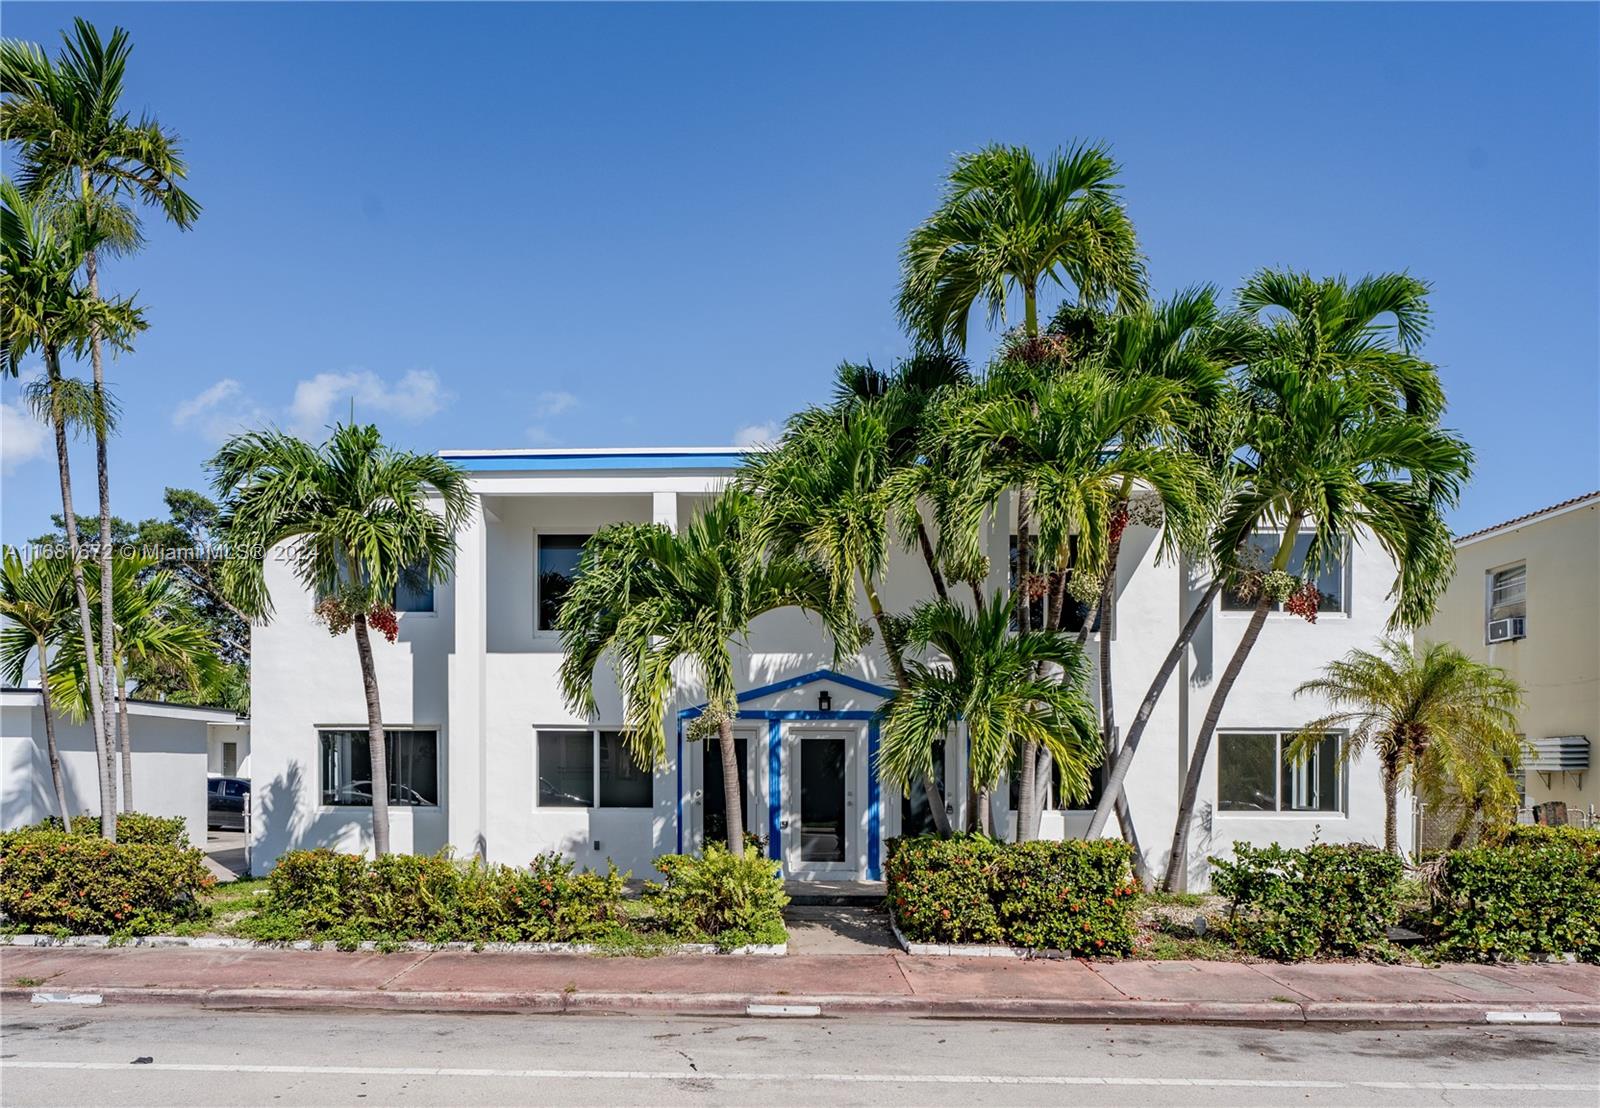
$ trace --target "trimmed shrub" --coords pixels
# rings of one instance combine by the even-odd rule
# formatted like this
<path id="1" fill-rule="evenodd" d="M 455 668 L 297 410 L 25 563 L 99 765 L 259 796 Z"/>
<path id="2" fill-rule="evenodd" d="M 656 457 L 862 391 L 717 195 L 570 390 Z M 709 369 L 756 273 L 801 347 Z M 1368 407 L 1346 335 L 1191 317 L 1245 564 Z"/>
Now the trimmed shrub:
<path id="1" fill-rule="evenodd" d="M 1232 932 L 1236 946 L 1252 953 L 1286 961 L 1333 955 L 1354 955 L 1386 936 L 1386 928 L 1397 919 L 1397 892 L 1403 866 L 1398 858 L 1375 847 L 1359 844 L 1315 844 L 1298 850 L 1275 844 L 1260 848 L 1236 841 L 1233 860 L 1214 859 L 1213 891 L 1232 900 Z"/>
<path id="2" fill-rule="evenodd" d="M 199 894 L 214 884 L 199 850 L 142 842 L 110 842 L 93 835 L 70 833 L 53 828 L 33 827 L 0 834 L 0 911 L 8 928 L 59 934 L 102 934 L 128 936 L 158 933 L 180 922 L 206 918 L 209 911 L 199 900 Z"/>
<path id="3" fill-rule="evenodd" d="M 183 849 L 190 848 L 186 822 L 182 817 L 163 817 L 135 812 L 119 813 L 117 820 L 117 843 L 162 845 Z M 98 837 L 100 833 L 100 821 L 98 816 L 85 813 L 72 817 L 71 833 Z M 50 816 L 37 825 L 40 829 L 60 830 L 62 825 L 58 817 Z"/>
<path id="4" fill-rule="evenodd" d="M 890 907 L 903 934 L 913 942 L 1001 944 L 1090 956 L 1124 954 L 1131 950 L 1134 934 L 1133 897 L 1137 890 L 1130 871 L 1131 848 L 1116 840 L 1002 844 L 981 836 L 959 836 L 948 839 L 929 837 L 891 840 L 887 875 Z"/>
<path id="5" fill-rule="evenodd" d="M 788 902 L 777 863 L 764 857 L 755 845 L 750 845 L 742 856 L 735 856 L 724 847 L 709 843 L 702 856 L 668 855 L 656 858 L 655 864 L 664 876 L 664 882 L 646 884 L 642 901 L 650 914 L 649 926 L 683 941 L 710 941 L 725 949 L 754 944 L 781 944 L 788 940 L 781 912 Z"/>
<path id="6" fill-rule="evenodd" d="M 1525 959 L 1546 954 L 1572 953 L 1587 961 L 1600 962 L 1600 832 L 1571 828 L 1515 827 L 1502 846 L 1479 846 L 1452 852 L 1443 860 L 1431 918 L 1439 933 L 1441 956 L 1468 959 Z"/>
<path id="7" fill-rule="evenodd" d="M 346 946 L 359 942 L 573 942 L 601 938 L 613 932 L 625 919 L 621 905 L 624 877 L 612 867 L 604 874 L 575 871 L 574 864 L 553 854 L 537 856 L 527 870 L 506 866 L 456 862 L 445 852 L 430 856 L 393 854 L 374 859 L 322 849 L 286 853 L 268 876 L 268 888 L 257 915 L 240 926 L 253 937 L 272 940 L 329 939 Z"/>

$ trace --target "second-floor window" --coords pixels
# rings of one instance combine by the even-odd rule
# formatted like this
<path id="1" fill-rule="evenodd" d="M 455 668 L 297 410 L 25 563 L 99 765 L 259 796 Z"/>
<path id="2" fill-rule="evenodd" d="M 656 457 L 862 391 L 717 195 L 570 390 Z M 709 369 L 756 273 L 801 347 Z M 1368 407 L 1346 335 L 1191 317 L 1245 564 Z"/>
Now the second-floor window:
<path id="1" fill-rule="evenodd" d="M 562 602 L 576 577 L 583 546 L 591 536 L 567 534 L 542 534 L 537 537 L 536 571 L 537 581 L 537 631 L 555 631 Z"/>
<path id="2" fill-rule="evenodd" d="M 1494 571 L 1490 574 L 1487 619 L 1489 623 L 1510 619 L 1524 620 L 1523 633 L 1525 632 L 1527 571 L 1525 563 L 1518 564 Z"/>
<path id="3" fill-rule="evenodd" d="M 1061 630 L 1076 633 L 1089 621 L 1091 631 L 1099 631 L 1099 614 L 1097 606 L 1080 602 L 1063 589 L 1059 600 L 1064 610 L 1061 617 Z M 1030 600 L 1029 613 L 1030 627 L 1036 631 L 1044 628 L 1047 609 L 1046 597 L 1042 595 Z M 1017 586 L 1018 550 L 1017 535 L 1010 536 L 1009 553 L 1008 583 L 1011 590 L 1015 591 Z M 1076 561 L 1077 536 L 1071 536 L 1069 550 L 1069 560 Z M 1115 620 L 1115 604 L 1108 611 L 1108 623 L 1114 634 Z M 1013 613 L 1011 627 L 1016 630 L 1016 617 Z"/>
<path id="4" fill-rule="evenodd" d="M 1314 582 L 1321 596 L 1319 607 L 1321 613 L 1348 611 L 1345 599 L 1345 553 L 1342 549 L 1336 556 L 1325 557 Z M 1280 547 L 1281 535 L 1273 533 L 1258 533 L 1249 540 L 1247 563 L 1262 568 L 1269 566 L 1276 557 Z M 1311 540 L 1309 535 L 1301 534 L 1296 536 L 1293 549 L 1286 567 L 1287 572 L 1299 578 L 1304 576 L 1306 559 Z M 1224 588 L 1221 603 L 1223 611 L 1252 611 L 1256 601 L 1255 595 L 1245 595 L 1231 588 Z M 1273 611 L 1283 611 L 1282 602 L 1272 604 Z"/>

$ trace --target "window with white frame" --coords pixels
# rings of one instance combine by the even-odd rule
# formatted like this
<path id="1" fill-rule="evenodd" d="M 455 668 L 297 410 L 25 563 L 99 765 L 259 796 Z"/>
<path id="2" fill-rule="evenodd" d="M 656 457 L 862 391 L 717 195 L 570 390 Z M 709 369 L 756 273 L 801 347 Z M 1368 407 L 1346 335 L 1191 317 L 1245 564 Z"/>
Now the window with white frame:
<path id="1" fill-rule="evenodd" d="M 437 806 L 439 798 L 439 747 L 437 731 L 389 728 L 384 731 L 388 786 L 388 801 L 390 805 Z M 370 806 L 374 797 L 368 732 L 364 729 L 326 729 L 319 731 L 322 804 L 330 806 Z"/>
<path id="2" fill-rule="evenodd" d="M 1337 812 L 1342 810 L 1340 736 L 1328 733 L 1301 759 L 1291 758 L 1291 748 L 1297 732 L 1222 732 L 1218 737 L 1217 805 L 1219 812 Z"/>
<path id="3" fill-rule="evenodd" d="M 434 585 L 428 574 L 425 560 L 418 560 L 403 568 L 392 594 L 392 607 L 397 612 L 413 612 L 432 613 L 435 609 Z M 349 572 L 344 560 L 340 558 L 341 579 L 349 580 Z M 329 594 L 319 587 L 315 594 L 319 602 Z"/>
<path id="4" fill-rule="evenodd" d="M 539 534 L 536 539 L 537 631 L 554 631 L 562 602 L 576 577 L 584 545 L 591 536 L 584 534 Z"/>
<path id="5" fill-rule="evenodd" d="M 652 771 L 638 766 L 627 749 L 624 732 L 616 730 L 580 729 L 541 729 L 536 732 L 536 803 L 539 808 L 649 808 L 652 804 Z"/>
<path id="6" fill-rule="evenodd" d="M 1314 583 L 1321 596 L 1318 607 L 1320 613 L 1347 611 L 1345 582 L 1346 548 L 1331 556 L 1324 556 Z M 1246 545 L 1245 563 L 1263 568 L 1271 565 L 1280 548 L 1281 535 L 1273 533 L 1256 533 Z M 1303 578 L 1311 541 L 1311 535 L 1297 534 L 1285 571 L 1297 578 Z M 1222 593 L 1221 606 L 1224 611 L 1252 611 L 1258 598 L 1253 594 L 1245 594 L 1232 587 L 1225 587 Z M 1283 611 L 1283 602 L 1273 602 L 1270 610 Z"/>
<path id="7" fill-rule="evenodd" d="M 1526 593 L 1527 575 L 1525 562 L 1517 564 L 1493 571 L 1489 574 L 1487 610 L 1487 623 L 1515 618 L 1526 620 Z"/>

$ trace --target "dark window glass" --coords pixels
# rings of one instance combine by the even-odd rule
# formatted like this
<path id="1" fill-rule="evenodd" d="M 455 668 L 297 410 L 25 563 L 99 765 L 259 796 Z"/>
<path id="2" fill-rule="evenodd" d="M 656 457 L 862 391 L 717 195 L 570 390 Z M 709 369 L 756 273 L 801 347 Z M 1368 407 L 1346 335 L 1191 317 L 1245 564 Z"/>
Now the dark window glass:
<path id="1" fill-rule="evenodd" d="M 1274 734 L 1221 734 L 1218 739 L 1218 807 L 1220 811 L 1276 811 L 1276 791 L 1278 773 L 1278 737 Z"/>
<path id="2" fill-rule="evenodd" d="M 432 806 L 438 803 L 439 790 L 437 733 L 433 731 L 385 730 L 385 745 L 389 784 L 389 804 Z M 320 733 L 322 766 L 322 804 L 338 806 L 371 806 L 373 794 L 370 749 L 366 732 L 354 730 L 328 730 Z"/>
<path id="3" fill-rule="evenodd" d="M 720 743 L 720 739 L 705 739 L 703 752 L 703 783 L 702 808 L 704 837 L 706 842 L 726 842 L 727 828 Z M 750 813 L 744 799 L 749 796 L 749 782 L 746 738 L 736 737 L 734 741 L 736 762 L 740 785 L 741 809 L 747 830 L 750 824 Z"/>
<path id="4" fill-rule="evenodd" d="M 1339 746 L 1337 736 L 1329 735 L 1322 739 L 1306 761 L 1296 764 L 1286 756 L 1294 736 L 1285 734 L 1282 738 L 1284 754 L 1282 761 L 1280 803 L 1283 811 L 1336 811 L 1340 808 L 1338 790 L 1338 764 Z"/>
<path id="5" fill-rule="evenodd" d="M 396 589 L 394 607 L 397 612 L 434 612 L 434 587 L 428 576 L 425 562 L 416 562 L 402 570 Z"/>
<path id="6" fill-rule="evenodd" d="M 1082 805 L 1067 808 L 1062 796 L 1062 775 L 1060 765 L 1051 759 L 1051 786 L 1045 801 L 1044 810 L 1066 810 L 1073 811 L 1092 810 L 1097 806 L 1103 791 L 1104 768 L 1100 765 L 1090 769 L 1090 796 Z M 1020 780 L 1020 769 L 1011 774 L 1009 789 L 1009 803 L 1012 811 L 1018 811 L 1021 797 Z"/>
<path id="7" fill-rule="evenodd" d="M 1063 609 L 1060 619 L 1060 629 L 1070 632 L 1077 632 L 1089 621 L 1091 631 L 1098 630 L 1098 616 L 1097 605 L 1082 603 L 1074 598 L 1062 588 L 1060 600 Z M 1042 596 L 1031 601 L 1029 607 L 1031 628 L 1037 630 L 1043 628 L 1047 611 L 1046 597 Z M 1017 535 L 1011 535 L 1009 549 L 1008 584 L 1013 593 L 1017 587 Z M 1069 559 L 1075 563 L 1077 538 L 1073 536 L 1069 541 Z M 1011 622 L 1012 631 L 1016 629 L 1016 619 L 1014 613 Z"/>
<path id="8" fill-rule="evenodd" d="M 244 782 L 234 781 L 225 782 L 225 795 L 232 797 L 244 797 L 249 795 L 250 789 L 248 784 Z"/>
<path id="9" fill-rule="evenodd" d="M 652 803 L 652 775 L 648 770 L 638 767 L 626 747 L 622 732 L 602 730 L 599 734 L 599 798 L 601 807 L 648 808 Z"/>
<path id="10" fill-rule="evenodd" d="M 576 576 L 584 544 L 590 535 L 539 535 L 538 540 L 537 563 L 538 591 L 538 629 L 542 631 L 554 630 L 562 601 Z"/>
<path id="11" fill-rule="evenodd" d="M 537 733 L 538 787 L 538 806 L 543 807 L 592 807 L 594 802 L 594 743 L 592 731 L 541 731 Z"/>
<path id="12" fill-rule="evenodd" d="M 803 861 L 841 862 L 846 859 L 847 836 L 846 819 L 846 741 L 842 738 L 828 736 L 804 737 L 800 743 L 800 855 Z"/>
<path id="13" fill-rule="evenodd" d="M 903 836 L 911 836 L 934 833 L 936 828 L 923 784 L 919 781 L 913 783 L 908 793 L 902 796 L 901 825 Z M 945 782 L 945 740 L 939 740 L 933 744 L 933 776 L 936 783 L 943 787 Z"/>
<path id="14" fill-rule="evenodd" d="M 1342 556 L 1324 557 L 1315 582 L 1321 596 L 1319 612 L 1344 612 L 1344 560 Z M 1256 534 L 1247 545 L 1250 553 L 1245 562 L 1264 570 L 1277 556 L 1281 536 L 1274 534 Z M 1298 578 L 1303 574 L 1311 540 L 1309 535 L 1298 535 L 1285 570 Z M 1255 600 L 1246 598 L 1230 587 L 1225 587 L 1222 594 L 1222 609 L 1230 611 L 1248 611 L 1254 608 Z M 1274 603 L 1272 610 L 1282 610 L 1282 603 Z"/>

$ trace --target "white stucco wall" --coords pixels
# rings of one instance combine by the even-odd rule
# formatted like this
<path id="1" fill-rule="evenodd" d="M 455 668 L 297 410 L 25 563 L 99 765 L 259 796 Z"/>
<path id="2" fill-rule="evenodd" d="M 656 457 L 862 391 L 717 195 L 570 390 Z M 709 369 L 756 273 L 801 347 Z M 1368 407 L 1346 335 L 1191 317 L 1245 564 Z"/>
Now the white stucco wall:
<path id="1" fill-rule="evenodd" d="M 483 499 L 460 537 L 456 579 L 435 588 L 436 613 L 400 615 L 400 642 L 375 644 L 386 724 L 438 729 L 441 745 L 441 803 L 437 808 L 393 809 L 397 849 L 435 850 L 449 843 L 459 851 L 519 865 L 543 850 L 559 849 L 585 865 L 615 864 L 646 877 L 653 855 L 677 848 L 678 789 L 692 793 L 698 764 L 676 769 L 673 721 L 668 721 L 668 763 L 657 770 L 650 810 L 539 809 L 534 732 L 542 727 L 616 727 L 622 714 L 614 682 L 602 671 L 597 681 L 598 719 L 583 721 L 567 711 L 555 679 L 561 656 L 555 635 L 535 631 L 534 541 L 536 533 L 588 533 L 614 520 L 677 522 L 726 478 L 722 473 L 603 473 L 475 474 Z M 362 727 L 366 716 L 352 637 L 333 638 L 313 619 L 311 599 L 276 559 L 267 571 L 278 612 L 254 637 L 251 775 L 255 791 L 258 870 L 290 847 L 324 845 L 359 851 L 370 846 L 370 818 L 362 809 L 319 805 L 317 727 Z M 1314 627 L 1291 615 L 1272 615 L 1228 703 L 1220 729 L 1296 728 L 1322 707 L 1292 696 L 1295 687 L 1348 648 L 1369 645 L 1384 631 L 1394 567 L 1374 546 L 1356 546 L 1347 578 L 1347 612 L 1322 615 Z M 1247 614 L 1213 612 L 1157 708 L 1127 784 L 1135 824 L 1151 867 L 1164 866 L 1183 770 L 1218 670 L 1242 634 Z M 1113 647 L 1117 717 L 1125 728 L 1200 588 L 1179 564 L 1154 562 L 1153 532 L 1134 526 L 1124 539 Z M 1212 748 L 1191 844 L 1190 880 L 1204 883 L 1207 855 L 1227 851 L 1235 838 L 1300 845 L 1312 839 L 1381 842 L 1384 815 L 1375 766 L 1358 762 L 1349 770 L 1342 812 L 1242 815 L 1216 813 L 1216 748 Z M 795 611 L 762 617 L 736 653 L 743 688 L 762 686 L 828 666 L 831 650 L 820 628 Z M 919 554 L 895 553 L 884 592 L 887 607 L 903 611 L 932 592 Z M 838 669 L 880 685 L 894 683 L 875 644 Z M 1004 582 L 1008 527 L 995 527 L 988 538 L 992 590 Z M 1045 834 L 1081 834 L 1088 813 L 1047 813 Z M 947 783 L 948 796 L 960 803 L 966 786 L 957 776 Z M 691 679 L 677 708 L 699 700 Z M 898 811 L 898 796 L 886 787 L 883 808 Z M 814 706 L 816 689 L 801 694 Z"/>

